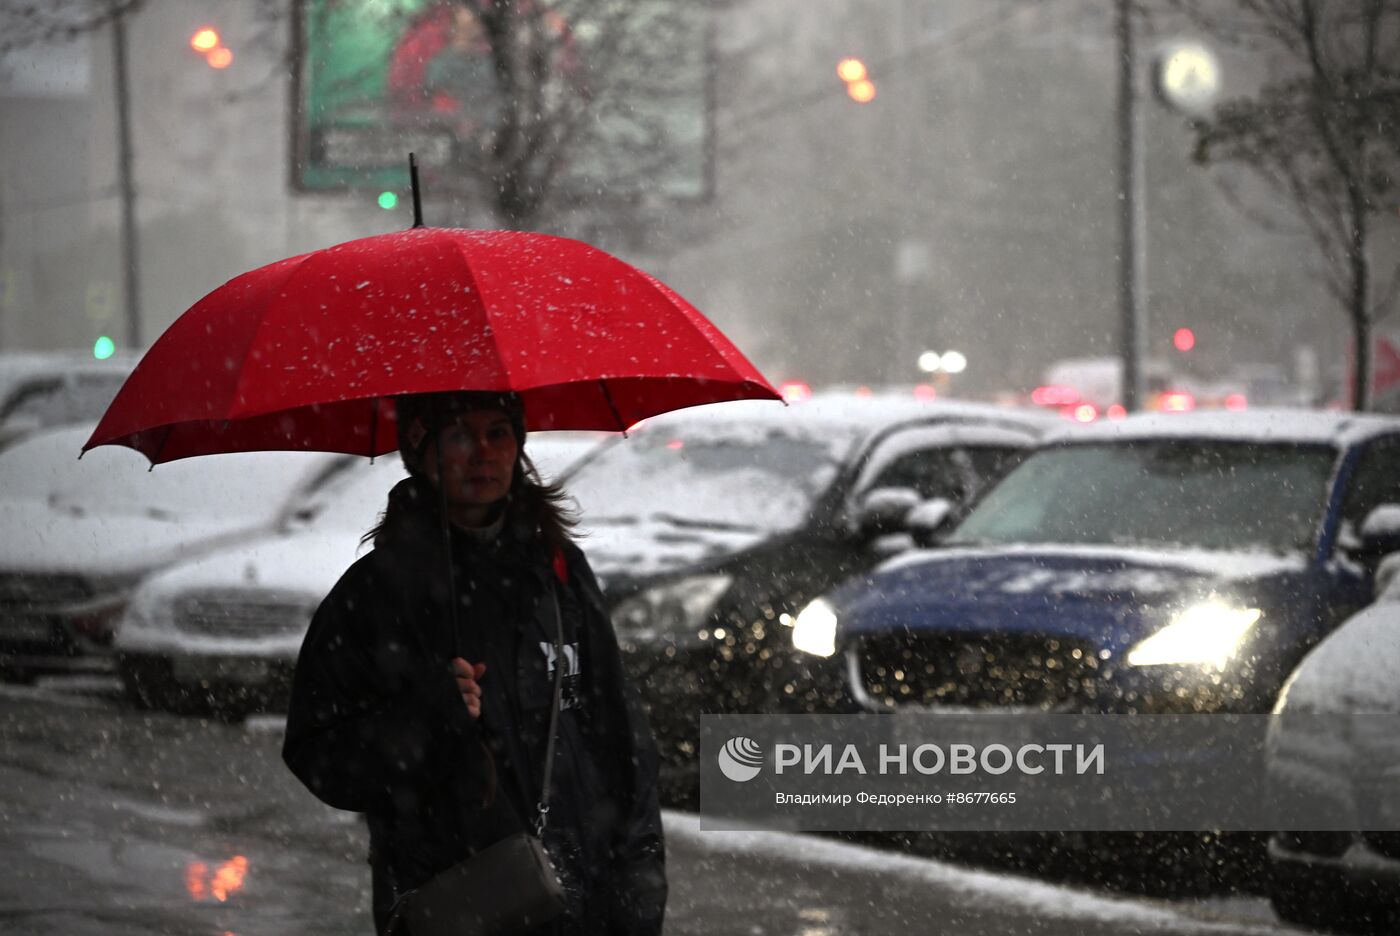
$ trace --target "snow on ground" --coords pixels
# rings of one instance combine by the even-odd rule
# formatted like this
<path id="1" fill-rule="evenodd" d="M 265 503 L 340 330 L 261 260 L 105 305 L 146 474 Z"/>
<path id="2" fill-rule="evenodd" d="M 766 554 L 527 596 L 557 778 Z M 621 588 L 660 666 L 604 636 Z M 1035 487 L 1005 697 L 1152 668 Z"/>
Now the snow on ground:
<path id="1" fill-rule="evenodd" d="M 1194 913 L 1144 898 L 1103 895 L 1019 876 L 967 868 L 928 858 L 899 854 L 827 838 L 776 831 L 701 831 L 699 815 L 664 810 L 663 819 L 667 839 L 682 840 L 694 847 L 721 854 L 748 854 L 779 862 L 793 862 L 852 872 L 902 877 L 912 884 L 932 885 L 966 900 L 1031 911 L 1040 917 L 1069 921 L 1086 920 L 1151 929 L 1168 929 L 1207 933 L 1218 931 L 1275 934 L 1282 930 L 1261 900 L 1210 901 L 1192 905 Z M 1228 923 L 1211 920 L 1227 915 L 1233 919 Z"/>

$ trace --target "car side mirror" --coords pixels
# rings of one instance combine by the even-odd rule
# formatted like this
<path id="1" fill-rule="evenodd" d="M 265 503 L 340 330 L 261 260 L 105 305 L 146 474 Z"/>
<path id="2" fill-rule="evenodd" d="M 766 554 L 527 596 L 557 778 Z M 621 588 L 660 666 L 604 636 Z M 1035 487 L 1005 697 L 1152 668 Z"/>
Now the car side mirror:
<path id="1" fill-rule="evenodd" d="M 923 547 L 932 546 L 947 532 L 954 513 L 954 504 L 946 498 L 934 498 L 921 503 L 908 512 L 904 522 L 916 545 Z"/>
<path id="2" fill-rule="evenodd" d="M 910 488 L 893 487 L 873 489 L 862 500 L 856 514 L 854 527 L 863 539 L 872 539 L 885 534 L 903 532 L 906 528 L 906 519 L 912 510 L 919 506 L 922 500 L 918 492 Z"/>
<path id="3" fill-rule="evenodd" d="M 1373 509 L 1365 518 L 1361 526 L 1356 552 L 1362 559 L 1377 559 L 1392 553 L 1400 552 L 1400 504 L 1382 504 Z"/>

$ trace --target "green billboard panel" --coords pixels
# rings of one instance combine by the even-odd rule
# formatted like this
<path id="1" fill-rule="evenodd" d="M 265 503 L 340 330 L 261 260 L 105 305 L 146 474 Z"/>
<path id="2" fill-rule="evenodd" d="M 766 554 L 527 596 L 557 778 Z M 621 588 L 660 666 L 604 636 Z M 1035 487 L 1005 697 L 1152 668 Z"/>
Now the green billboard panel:
<path id="1" fill-rule="evenodd" d="M 507 174 L 526 175 L 576 198 L 631 197 L 644 192 L 678 198 L 703 198 L 709 191 L 711 114 L 709 22 L 705 4 L 672 0 L 300 0 L 296 16 L 297 77 L 294 113 L 293 180 L 302 190 L 401 190 L 407 185 L 406 156 L 412 151 L 439 185 L 498 179 Z"/>

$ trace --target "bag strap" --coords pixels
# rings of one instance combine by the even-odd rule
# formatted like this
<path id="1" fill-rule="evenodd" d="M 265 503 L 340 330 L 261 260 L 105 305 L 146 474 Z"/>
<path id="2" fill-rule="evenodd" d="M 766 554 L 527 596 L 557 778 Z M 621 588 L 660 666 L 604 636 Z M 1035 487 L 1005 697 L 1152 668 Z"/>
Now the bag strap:
<path id="1" fill-rule="evenodd" d="M 550 715 L 550 725 L 546 746 L 545 761 L 542 773 L 541 793 L 534 828 L 537 837 L 542 837 L 547 820 L 559 714 L 561 710 L 563 677 L 567 661 L 564 653 L 562 615 L 558 594 L 558 586 L 551 582 L 549 592 L 555 620 L 554 647 L 554 689 Z M 567 581 L 567 567 L 562 550 L 556 548 L 553 558 L 554 577 L 562 583 Z"/>

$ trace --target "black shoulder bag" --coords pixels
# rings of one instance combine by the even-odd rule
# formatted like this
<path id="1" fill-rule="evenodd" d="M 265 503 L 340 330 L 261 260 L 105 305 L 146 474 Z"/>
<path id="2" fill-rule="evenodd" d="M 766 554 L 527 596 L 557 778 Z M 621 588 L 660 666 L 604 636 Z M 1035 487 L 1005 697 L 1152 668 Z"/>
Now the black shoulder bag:
<path id="1" fill-rule="evenodd" d="M 559 600 L 551 582 L 550 594 L 556 623 L 553 700 L 539 803 L 531 834 L 522 831 L 504 839 L 444 871 L 400 900 L 401 918 L 408 923 L 410 936 L 510 936 L 532 930 L 562 915 L 565 905 L 563 889 L 542 842 L 547 815 L 565 661 Z"/>

